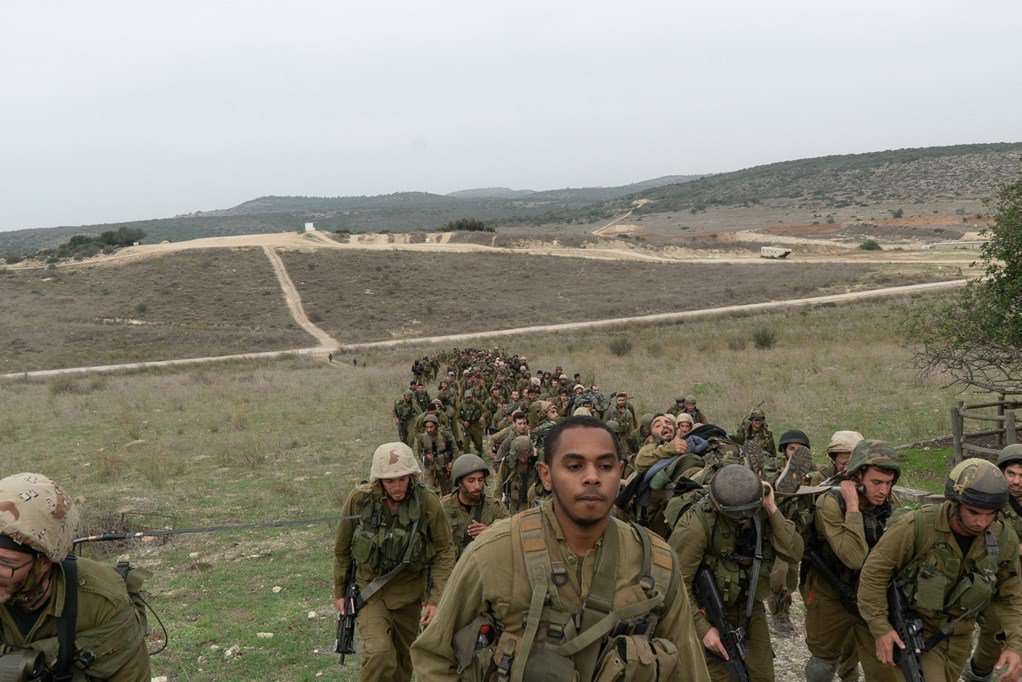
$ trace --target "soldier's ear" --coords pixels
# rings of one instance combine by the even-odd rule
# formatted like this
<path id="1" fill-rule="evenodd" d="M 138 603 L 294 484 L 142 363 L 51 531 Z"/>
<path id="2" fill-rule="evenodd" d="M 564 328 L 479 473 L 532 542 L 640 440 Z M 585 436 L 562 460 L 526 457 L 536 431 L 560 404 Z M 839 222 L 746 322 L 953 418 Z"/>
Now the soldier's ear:
<path id="1" fill-rule="evenodd" d="M 540 480 L 543 486 L 546 491 L 552 491 L 550 468 L 543 460 L 536 462 L 536 467 L 539 474 Z"/>

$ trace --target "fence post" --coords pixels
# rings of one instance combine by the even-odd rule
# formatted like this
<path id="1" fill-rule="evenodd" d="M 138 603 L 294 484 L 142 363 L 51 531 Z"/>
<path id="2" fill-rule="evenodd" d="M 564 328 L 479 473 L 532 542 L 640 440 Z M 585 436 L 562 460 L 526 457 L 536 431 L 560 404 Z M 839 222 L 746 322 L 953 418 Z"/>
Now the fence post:
<path id="1" fill-rule="evenodd" d="M 998 394 L 997 417 L 1005 417 L 1005 401 L 1006 397 L 1004 393 Z M 1007 428 L 1004 429 L 1006 430 L 998 435 L 998 443 L 1000 447 L 1004 447 L 1008 443 L 1014 442 L 1014 440 L 1008 441 L 1006 440 Z M 1000 422 L 1006 426 L 1006 422 Z"/>
<path id="2" fill-rule="evenodd" d="M 1014 410 L 1008 410 L 1005 414 L 1004 428 L 1005 444 L 1009 445 L 1017 443 L 1016 416 Z"/>
<path id="3" fill-rule="evenodd" d="M 961 415 L 961 411 L 963 403 L 962 401 L 958 401 L 951 409 L 951 424 L 953 440 L 953 462 L 957 465 L 962 459 L 963 419 Z"/>

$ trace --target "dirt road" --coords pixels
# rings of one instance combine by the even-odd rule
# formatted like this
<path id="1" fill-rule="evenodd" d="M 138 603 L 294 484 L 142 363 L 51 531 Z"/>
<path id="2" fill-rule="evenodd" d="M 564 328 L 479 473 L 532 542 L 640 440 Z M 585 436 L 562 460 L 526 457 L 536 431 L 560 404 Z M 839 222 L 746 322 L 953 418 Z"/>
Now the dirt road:
<path id="1" fill-rule="evenodd" d="M 288 274 L 284 264 L 272 246 L 264 246 L 263 250 L 272 265 L 286 303 L 293 318 L 300 327 L 315 338 L 322 348 L 335 349 L 340 343 L 306 317 L 300 294 Z"/>

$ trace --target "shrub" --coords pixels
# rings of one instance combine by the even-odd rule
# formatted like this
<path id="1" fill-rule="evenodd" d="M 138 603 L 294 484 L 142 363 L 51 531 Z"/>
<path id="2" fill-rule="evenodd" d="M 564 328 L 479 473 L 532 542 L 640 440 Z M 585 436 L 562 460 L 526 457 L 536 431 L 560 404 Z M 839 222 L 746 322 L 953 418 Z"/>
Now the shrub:
<path id="1" fill-rule="evenodd" d="M 903 217 L 904 213 L 903 209 L 899 208 L 895 209 L 889 211 L 892 217 L 892 218 L 899 219 Z"/>
<path id="2" fill-rule="evenodd" d="M 439 230 L 445 232 L 460 231 L 495 232 L 494 228 L 488 227 L 480 220 L 476 218 L 461 218 L 447 223 L 444 227 Z"/>
<path id="3" fill-rule="evenodd" d="M 619 357 L 628 354 L 632 349 L 632 343 L 630 339 L 623 336 L 613 338 L 610 342 L 608 346 L 611 353 L 614 355 Z"/>
<path id="4" fill-rule="evenodd" d="M 776 334 L 772 329 L 764 327 L 756 329 L 753 333 L 753 341 L 755 348 L 762 350 L 772 348 L 776 343 Z"/>
<path id="5" fill-rule="evenodd" d="M 876 240 L 869 238 L 871 239 L 866 239 L 860 244 L 859 248 L 863 250 L 869 251 L 873 251 L 882 250 L 881 246 Z"/>

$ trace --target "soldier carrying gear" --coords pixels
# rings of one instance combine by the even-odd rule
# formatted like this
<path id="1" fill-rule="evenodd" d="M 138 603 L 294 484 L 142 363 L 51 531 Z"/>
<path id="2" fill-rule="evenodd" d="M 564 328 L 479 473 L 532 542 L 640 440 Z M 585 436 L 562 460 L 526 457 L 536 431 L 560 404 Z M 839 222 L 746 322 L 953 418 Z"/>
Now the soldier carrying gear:
<path id="1" fill-rule="evenodd" d="M 410 443 L 413 434 L 410 433 L 410 427 L 413 423 L 416 417 L 420 412 L 418 405 L 413 399 L 413 391 L 407 389 L 403 394 L 401 399 L 395 402 L 393 410 L 393 415 L 394 421 L 398 428 L 399 440 L 406 443 Z"/>
<path id="2" fill-rule="evenodd" d="M 1008 502 L 1008 486 L 999 469 L 987 460 L 967 459 L 953 467 L 945 486 L 946 502 L 907 512 L 903 518 L 889 527 L 865 560 L 859 581 L 858 602 L 863 618 L 876 641 L 875 650 L 880 663 L 890 665 L 894 660 L 894 650 L 905 645 L 892 625 L 888 611 L 887 589 L 893 579 L 908 609 L 921 620 L 924 645 L 920 659 L 923 677 L 929 682 L 957 680 L 963 671 L 971 647 L 972 633 L 977 620 L 995 618 L 1006 635 L 1005 646 L 994 666 L 1005 669 L 1002 679 L 1017 680 L 1022 672 L 1022 583 L 1019 578 L 1018 536 L 997 513 Z"/>
<path id="3" fill-rule="evenodd" d="M 773 657 L 763 601 L 770 592 L 768 577 L 775 559 L 797 562 L 803 552 L 803 542 L 791 521 L 784 518 L 776 504 L 772 489 L 749 468 L 739 464 L 724 465 L 715 475 L 709 487 L 709 495 L 699 501 L 680 517 L 670 536 L 670 544 L 678 554 L 680 571 L 690 591 L 697 571 L 707 569 L 725 608 L 728 623 L 742 631 L 746 651 L 745 662 L 751 679 L 757 682 L 773 681 Z M 712 626 L 705 616 L 697 611 L 695 615 L 696 628 L 705 648 L 704 654 L 713 680 L 728 680 L 729 673 L 725 660 L 727 653 L 718 628 Z"/>
<path id="4" fill-rule="evenodd" d="M 993 668 L 1001 652 L 1006 637 L 1000 624 L 994 618 L 983 621 L 976 648 L 963 675 L 965 682 L 989 682 L 992 678 Z M 1007 446 L 1000 451 L 996 464 L 1003 474 L 1007 482 L 1009 495 L 1008 503 L 1001 510 L 1001 518 L 1016 531 L 1016 535 L 1022 536 L 1022 444 L 1013 444 Z"/>
<path id="5" fill-rule="evenodd" d="M 143 606 L 138 607 L 118 569 L 87 559 L 76 559 L 71 551 L 80 516 L 75 504 L 61 486 L 41 474 L 23 473 L 0 479 L 0 647 L 4 659 L 24 661 L 28 668 L 42 655 L 45 679 L 149 681 L 151 673 L 145 639 L 147 628 Z M 140 589 L 134 575 L 130 579 Z"/>
<path id="6" fill-rule="evenodd" d="M 408 650 L 421 625 L 430 623 L 454 563 L 454 551 L 447 519 L 438 496 L 417 481 L 420 468 L 412 450 L 402 442 L 381 444 L 373 454 L 369 483 L 358 486 L 348 495 L 336 535 L 333 591 L 336 609 L 344 615 L 348 582 L 352 580 L 359 591 L 357 633 L 363 644 L 360 680 L 410 680 L 412 671 Z"/>
<path id="7" fill-rule="evenodd" d="M 415 642 L 413 656 L 417 678 L 426 682 L 452 679 L 518 682 L 607 682 L 623 679 L 648 682 L 707 682 L 708 677 L 692 627 L 693 613 L 669 547 L 657 536 L 610 516 L 611 505 L 619 483 L 620 465 L 611 435 L 597 418 L 566 418 L 550 431 L 540 468 L 544 485 L 553 492 L 545 503 L 496 524 L 465 550 L 436 618 Z"/>
<path id="8" fill-rule="evenodd" d="M 423 420 L 424 431 L 415 437 L 414 446 L 415 455 L 424 466 L 424 472 L 425 483 L 441 495 L 451 492 L 452 488 L 450 468 L 457 454 L 453 439 L 441 432 L 439 420 L 434 414 L 427 414 Z"/>
<path id="9" fill-rule="evenodd" d="M 817 499 L 813 520 L 807 531 L 806 551 L 802 563 L 803 599 L 806 605 L 806 641 L 812 655 L 805 668 L 807 682 L 829 682 L 836 672 L 841 680 L 857 680 L 857 665 L 861 659 L 867 680 L 895 680 L 897 671 L 880 665 L 875 656 L 873 637 L 860 617 L 856 599 L 860 570 L 868 554 L 880 539 L 897 504 L 891 492 L 900 472 L 896 451 L 883 441 L 862 440 L 855 447 L 843 480 Z"/>
<path id="10" fill-rule="evenodd" d="M 473 454 L 463 454 L 455 460 L 451 469 L 451 477 L 454 483 L 454 491 L 441 499 L 451 530 L 457 558 L 472 541 L 496 520 L 507 517 L 508 513 L 499 501 L 486 495 L 486 486 L 487 478 L 491 472 L 489 465 L 481 458 Z"/>
<path id="11" fill-rule="evenodd" d="M 774 437 L 767 424 L 764 411 L 759 408 L 754 408 L 742 422 L 732 438 L 735 442 L 745 446 L 746 451 L 758 451 L 764 456 L 774 457 L 777 449 L 774 441 Z"/>
<path id="12" fill-rule="evenodd" d="M 707 424 L 708 422 L 704 414 L 696 405 L 697 401 L 696 397 L 693 395 L 689 395 L 684 398 L 684 412 L 690 415 L 697 424 Z"/>
<path id="13" fill-rule="evenodd" d="M 500 461 L 498 472 L 498 488 L 501 492 L 503 505 L 513 514 L 531 506 L 542 495 L 538 472 L 536 468 L 536 452 L 528 435 L 521 435 L 511 440 L 508 449 L 508 455 Z"/>
<path id="14" fill-rule="evenodd" d="M 470 445 L 476 454 L 483 454 L 484 416 L 483 408 L 471 390 L 466 390 L 458 413 L 465 435 L 464 445 L 467 450 Z"/>

